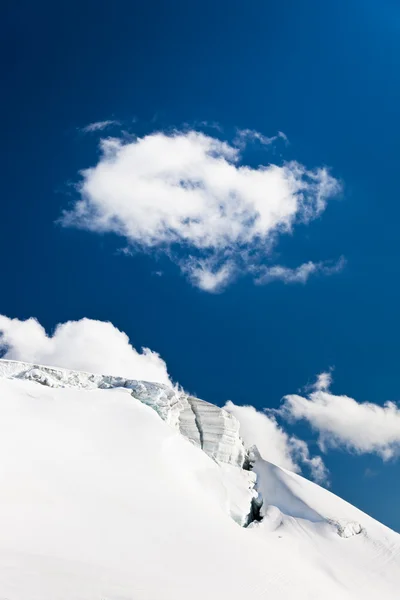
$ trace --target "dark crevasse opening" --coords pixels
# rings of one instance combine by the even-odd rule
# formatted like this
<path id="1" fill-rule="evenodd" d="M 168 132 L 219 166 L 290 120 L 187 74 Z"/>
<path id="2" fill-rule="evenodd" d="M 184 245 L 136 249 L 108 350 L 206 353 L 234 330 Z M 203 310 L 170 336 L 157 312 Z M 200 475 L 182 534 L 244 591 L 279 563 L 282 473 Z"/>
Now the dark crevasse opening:
<path id="1" fill-rule="evenodd" d="M 251 502 L 250 511 L 248 517 L 248 519 L 244 527 L 248 527 L 251 523 L 256 522 L 260 522 L 263 518 L 261 513 L 261 509 L 263 504 L 263 500 L 259 495 L 257 498 L 253 498 Z"/>
<path id="2" fill-rule="evenodd" d="M 263 517 L 261 513 L 261 509 L 263 505 L 263 499 L 259 492 L 258 493 L 257 497 L 253 498 L 250 506 L 250 510 L 247 521 L 244 527 L 248 527 L 251 523 L 256 522 L 262 521 Z M 249 471 L 253 471 L 255 457 L 253 452 L 251 448 L 247 453 L 243 465 L 242 469 Z M 256 492 L 257 490 L 257 479 L 254 485 Z"/>

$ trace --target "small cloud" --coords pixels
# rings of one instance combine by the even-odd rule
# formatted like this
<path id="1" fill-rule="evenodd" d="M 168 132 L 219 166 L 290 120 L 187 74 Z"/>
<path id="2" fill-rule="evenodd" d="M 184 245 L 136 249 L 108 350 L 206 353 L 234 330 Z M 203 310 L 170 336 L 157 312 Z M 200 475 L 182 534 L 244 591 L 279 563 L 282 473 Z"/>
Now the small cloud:
<path id="1" fill-rule="evenodd" d="M 331 373 L 321 373 L 312 387 L 312 391 L 306 396 L 294 394 L 285 396 L 282 405 L 275 413 L 290 422 L 303 420 L 308 422 L 318 435 L 318 443 L 322 451 L 332 448 L 344 449 L 359 454 L 375 454 L 379 456 L 385 461 L 397 457 L 400 453 L 400 408 L 395 402 L 387 402 L 382 405 L 366 402 L 360 402 L 347 396 L 334 395 L 329 390 L 332 380 Z"/>
<path id="2" fill-rule="evenodd" d="M 277 137 L 282 139 L 286 144 L 289 144 L 289 140 L 285 133 L 278 131 Z"/>
<path id="3" fill-rule="evenodd" d="M 296 268 L 292 268 L 276 265 L 269 267 L 260 267 L 258 270 L 259 274 L 256 279 L 256 283 L 261 284 L 267 284 L 277 280 L 282 281 L 287 284 L 294 284 L 296 283 L 305 284 L 308 280 L 310 276 L 318 274 L 323 275 L 331 275 L 339 272 L 346 266 L 346 261 L 344 257 L 342 257 L 336 262 L 321 262 L 315 263 L 311 261 L 302 264 Z"/>
<path id="4" fill-rule="evenodd" d="M 113 120 L 106 120 L 104 121 L 100 121 L 91 123 L 81 129 L 84 133 L 90 133 L 104 130 L 109 127 L 115 125 L 120 125 L 119 121 Z"/>
<path id="5" fill-rule="evenodd" d="M 131 248 L 127 246 L 123 246 L 125 247 L 121 247 L 116 250 L 116 254 L 122 255 L 125 256 L 133 256 L 134 252 L 133 252 L 132 248 Z"/>
<path id="6" fill-rule="evenodd" d="M 331 372 L 322 372 L 317 376 L 316 381 L 311 388 L 317 391 L 326 391 L 330 388 L 332 381 L 332 376 Z"/>
<path id="7" fill-rule="evenodd" d="M 203 121 L 194 121 L 191 126 L 187 124 L 188 129 L 192 128 L 199 129 L 199 128 L 203 129 L 212 129 L 221 133 L 222 133 L 223 129 L 221 125 L 217 122 L 213 121 L 201 120 Z"/>
<path id="8" fill-rule="evenodd" d="M 212 259 L 196 260 L 193 259 L 181 264 L 181 270 L 186 273 L 194 285 L 204 291 L 212 293 L 217 293 L 222 291 L 229 283 L 233 277 L 234 273 L 234 269 L 233 264 L 227 262 L 218 268 Z"/>
<path id="9" fill-rule="evenodd" d="M 313 480 L 320 484 L 323 484 L 329 487 L 329 472 L 321 456 L 317 456 L 311 457 L 310 454 L 309 449 L 306 443 L 295 436 L 290 436 L 290 447 L 292 456 L 299 464 L 307 467 Z"/>
<path id="10" fill-rule="evenodd" d="M 288 138 L 284 133 L 279 131 L 277 135 L 270 137 L 266 136 L 258 131 L 250 129 L 238 129 L 235 137 L 233 141 L 234 145 L 242 149 L 244 149 L 249 142 L 258 142 L 263 145 L 267 146 L 272 144 L 279 139 L 283 139 L 288 144 Z"/>

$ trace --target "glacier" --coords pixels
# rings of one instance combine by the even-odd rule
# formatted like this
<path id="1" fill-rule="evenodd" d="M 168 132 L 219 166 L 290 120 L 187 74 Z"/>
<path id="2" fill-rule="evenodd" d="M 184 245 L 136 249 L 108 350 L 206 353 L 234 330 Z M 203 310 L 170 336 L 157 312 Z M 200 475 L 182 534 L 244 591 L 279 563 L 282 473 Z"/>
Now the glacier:
<path id="1" fill-rule="evenodd" d="M 241 440 L 239 423 L 226 411 L 172 387 L 0 359 L 0 598 L 10 600 L 153 600 L 220 599 L 241 600 L 245 597 L 280 600 L 369 600 L 397 600 L 400 583 L 400 535 L 321 487 L 263 459 L 255 448 L 246 448 Z"/>
<path id="2" fill-rule="evenodd" d="M 212 458 L 217 461 L 242 467 L 246 457 L 246 451 L 239 434 L 239 424 L 236 418 L 225 410 L 214 405 L 189 395 L 181 390 L 162 384 L 127 379 L 120 377 L 99 375 L 8 360 L 0 360 L 0 377 L 5 377 L 29 380 L 51 387 L 64 387 L 80 389 L 105 389 L 122 388 L 129 389 L 132 396 L 155 410 L 163 420 L 180 431 L 182 435 L 201 448 Z"/>
<path id="3" fill-rule="evenodd" d="M 254 512 L 261 501 L 255 485 L 256 481 L 255 473 L 242 469 L 247 458 L 247 453 L 239 434 L 239 424 L 236 418 L 224 409 L 189 395 L 178 388 L 156 383 L 126 379 L 121 377 L 100 375 L 9 360 L 0 360 L 0 377 L 30 381 L 52 388 L 70 388 L 80 390 L 92 390 L 97 389 L 108 390 L 122 388 L 128 390 L 132 397 L 151 408 L 169 425 L 177 430 L 192 443 L 202 449 L 208 456 L 221 465 L 221 469 L 224 473 L 224 485 L 230 492 L 229 515 L 242 526 L 246 526 L 252 521 Z M 230 464 L 240 469 L 229 469 Z"/>

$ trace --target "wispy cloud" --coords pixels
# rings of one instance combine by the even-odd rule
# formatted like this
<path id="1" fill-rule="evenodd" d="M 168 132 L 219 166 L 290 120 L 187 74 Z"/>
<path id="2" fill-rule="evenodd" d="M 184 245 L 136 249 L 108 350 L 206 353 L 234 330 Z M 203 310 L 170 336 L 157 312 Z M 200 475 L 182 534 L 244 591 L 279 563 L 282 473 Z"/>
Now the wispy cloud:
<path id="1" fill-rule="evenodd" d="M 253 167 L 242 163 L 241 142 L 231 143 L 197 131 L 156 132 L 141 138 L 108 138 L 100 141 L 101 155 L 95 167 L 81 171 L 80 197 L 71 210 L 64 212 L 60 221 L 66 226 L 73 226 L 101 233 L 112 232 L 122 236 L 133 249 L 164 252 L 175 261 L 193 284 L 209 292 L 219 291 L 241 273 L 252 273 L 259 283 L 279 279 L 288 283 L 305 282 L 312 273 L 330 274 L 339 270 L 344 264 L 306 263 L 294 269 L 278 266 L 264 267 L 270 258 L 270 250 L 281 234 L 291 233 L 298 223 L 307 224 L 322 214 L 329 199 L 339 191 L 340 185 L 326 168 L 309 169 L 296 162 Z M 243 140 L 252 138 L 264 143 L 271 143 L 283 134 L 269 138 L 250 130 L 243 130 L 238 136 Z M 92 131 L 102 129 L 98 124 L 91 124 Z"/>
<path id="2" fill-rule="evenodd" d="M 217 264 L 213 257 L 210 259 L 186 259 L 181 264 L 181 269 L 189 278 L 193 285 L 206 292 L 217 293 L 222 292 L 235 276 L 235 265 L 231 262 L 227 261 L 220 265 Z"/>
<path id="3" fill-rule="evenodd" d="M 288 143 L 288 138 L 284 133 L 280 131 L 275 135 L 271 137 L 266 136 L 258 131 L 250 129 L 237 129 L 237 132 L 233 142 L 235 146 L 244 149 L 249 142 L 258 142 L 263 145 L 268 146 L 280 139 L 287 143 Z"/>
<path id="4" fill-rule="evenodd" d="M 337 261 L 332 263 L 328 261 L 315 263 L 311 261 L 302 264 L 295 268 L 291 268 L 278 265 L 259 267 L 257 269 L 258 274 L 256 278 L 256 283 L 261 284 L 266 284 L 278 280 L 282 281 L 287 284 L 294 284 L 296 283 L 305 284 L 312 275 L 331 275 L 340 272 L 345 266 L 346 262 L 343 256 Z"/>
<path id="5" fill-rule="evenodd" d="M 89 133 L 102 131 L 108 128 L 108 127 L 121 124 L 117 121 L 113 120 L 103 120 L 105 121 L 100 121 L 91 123 L 87 125 L 80 130 L 84 132 L 85 133 Z"/>

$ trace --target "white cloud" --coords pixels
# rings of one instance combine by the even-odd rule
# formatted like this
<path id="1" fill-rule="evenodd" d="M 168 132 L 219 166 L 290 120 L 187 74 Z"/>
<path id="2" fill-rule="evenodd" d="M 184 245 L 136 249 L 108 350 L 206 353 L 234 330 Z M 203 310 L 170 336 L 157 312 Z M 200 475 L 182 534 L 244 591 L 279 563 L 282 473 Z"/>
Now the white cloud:
<path id="1" fill-rule="evenodd" d="M 300 283 L 305 284 L 311 275 L 319 274 L 328 275 L 340 272 L 345 267 L 345 260 L 342 256 L 336 263 L 326 262 L 321 262 L 315 263 L 311 261 L 304 263 L 297 267 L 292 269 L 284 266 L 276 265 L 269 267 L 260 267 L 258 270 L 259 273 L 256 280 L 257 283 L 264 284 L 277 280 L 281 280 L 285 283 Z"/>
<path id="2" fill-rule="evenodd" d="M 277 423 L 273 416 L 269 416 L 256 410 L 253 406 L 239 406 L 229 401 L 225 404 L 224 409 L 233 414 L 238 420 L 240 424 L 240 434 L 243 440 L 248 447 L 256 445 L 261 455 L 264 459 L 284 468 L 294 471 L 299 471 L 299 468 L 292 456 L 289 445 L 289 436 Z"/>
<path id="3" fill-rule="evenodd" d="M 248 448 L 255 444 L 263 458 L 279 466 L 295 472 L 301 472 L 301 466 L 308 468 L 313 479 L 320 483 L 328 483 L 328 472 L 320 456 L 311 458 L 306 443 L 294 436 L 290 436 L 280 427 L 272 414 L 267 414 L 257 411 L 253 406 L 237 406 L 230 401 L 225 404 L 224 408 L 238 419 L 240 426 L 240 434 Z"/>
<path id="4" fill-rule="evenodd" d="M 91 123 L 81 129 L 85 133 L 90 133 L 98 131 L 102 131 L 109 127 L 113 125 L 119 125 L 119 122 L 114 120 L 106 120 L 104 121 L 100 121 Z"/>
<path id="5" fill-rule="evenodd" d="M 306 420 L 318 434 L 320 447 L 324 452 L 329 448 L 342 448 L 359 454 L 370 453 L 375 453 L 385 460 L 392 458 L 399 454 L 400 448 L 400 407 L 393 402 L 387 402 L 382 406 L 373 403 L 365 402 L 361 403 L 350 397 L 334 395 L 328 390 L 332 379 L 329 373 L 319 375 L 313 391 L 306 397 L 298 395 L 289 395 L 284 398 L 281 408 L 277 411 L 279 415 L 291 421 Z"/>
<path id="6" fill-rule="evenodd" d="M 322 373 L 318 374 L 315 382 L 311 388 L 317 391 L 325 391 L 329 389 L 332 383 L 332 376 L 331 372 L 320 372 Z"/>
<path id="7" fill-rule="evenodd" d="M 319 216 L 325 210 L 327 199 L 339 191 L 339 184 L 324 167 L 310 170 L 295 161 L 281 165 L 270 164 L 254 168 L 240 164 L 241 154 L 239 147 L 195 131 L 168 133 L 158 132 L 139 138 L 127 140 L 111 138 L 101 140 L 101 155 L 97 165 L 81 172 L 80 198 L 70 210 L 63 213 L 61 221 L 65 226 L 74 226 L 97 232 L 112 232 L 124 237 L 134 249 L 150 249 L 164 251 L 177 262 L 193 283 L 212 292 L 232 278 L 227 273 L 251 272 L 257 274 L 257 266 L 264 262 L 279 234 L 291 232 L 297 223 L 306 223 Z M 245 137 L 256 136 L 261 141 L 265 136 L 245 130 Z"/>
<path id="8" fill-rule="evenodd" d="M 308 468 L 312 479 L 318 483 L 328 485 L 329 483 L 329 472 L 321 456 L 317 456 L 311 457 L 310 454 L 309 449 L 306 443 L 295 436 L 291 436 L 289 439 L 289 447 L 293 458 L 298 463 Z"/>
<path id="9" fill-rule="evenodd" d="M 181 270 L 188 275 L 189 278 L 195 286 L 207 292 L 213 293 L 217 293 L 221 291 L 229 284 L 233 277 L 235 272 L 235 268 L 232 262 L 226 262 L 219 267 L 212 259 L 197 260 L 193 259 L 190 259 L 181 263 Z"/>
<path id="10" fill-rule="evenodd" d="M 0 350 L 5 358 L 98 373 L 170 384 L 166 364 L 157 353 L 145 347 L 139 353 L 130 343 L 128 336 L 109 323 L 85 318 L 78 321 L 70 321 L 57 325 L 53 335 L 47 335 L 45 330 L 36 319 L 31 318 L 24 321 L 0 315 Z"/>
<path id="11" fill-rule="evenodd" d="M 250 129 L 238 129 L 236 136 L 234 140 L 234 145 L 241 149 L 245 148 L 248 142 L 252 142 L 256 141 L 263 145 L 268 146 L 281 139 L 288 143 L 288 138 L 283 132 L 279 131 L 277 135 L 270 137 L 268 137 L 257 131 Z"/>

